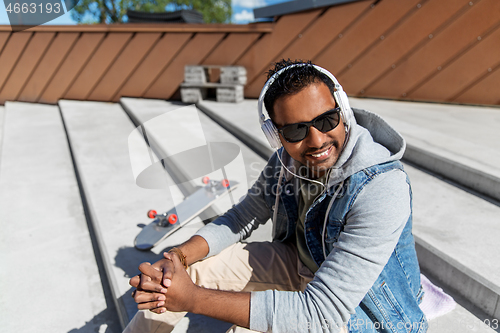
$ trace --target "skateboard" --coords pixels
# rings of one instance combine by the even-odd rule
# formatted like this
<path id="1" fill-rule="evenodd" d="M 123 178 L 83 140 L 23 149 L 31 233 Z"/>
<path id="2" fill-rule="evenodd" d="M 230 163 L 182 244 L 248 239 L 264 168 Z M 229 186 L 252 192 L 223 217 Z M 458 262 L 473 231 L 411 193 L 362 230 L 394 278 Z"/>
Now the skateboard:
<path id="1" fill-rule="evenodd" d="M 144 227 L 135 239 L 134 246 L 139 250 L 145 251 L 149 250 L 176 231 L 213 204 L 217 200 L 235 189 L 239 184 L 235 181 L 230 181 L 226 179 L 219 181 L 212 180 L 208 177 L 204 177 L 202 181 L 205 185 L 190 195 L 182 202 L 177 206 L 162 214 L 158 214 L 155 210 L 150 210 L 146 213 L 148 217 L 155 220 Z M 178 217 L 186 217 L 182 219 Z"/>

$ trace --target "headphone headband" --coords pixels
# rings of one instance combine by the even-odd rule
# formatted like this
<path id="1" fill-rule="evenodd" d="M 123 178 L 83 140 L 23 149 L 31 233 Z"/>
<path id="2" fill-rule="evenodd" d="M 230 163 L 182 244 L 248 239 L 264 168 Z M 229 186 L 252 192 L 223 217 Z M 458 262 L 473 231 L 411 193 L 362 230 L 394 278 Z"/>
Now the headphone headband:
<path id="1" fill-rule="evenodd" d="M 270 119 L 267 120 L 263 112 L 263 101 L 268 89 L 283 72 L 294 67 L 311 66 L 329 78 L 334 84 L 335 91 L 333 96 L 337 104 L 341 110 L 341 118 L 342 118 L 346 128 L 346 132 L 349 131 L 351 120 L 354 117 L 346 94 L 336 78 L 327 70 L 317 65 L 304 63 L 299 63 L 288 66 L 281 69 L 270 77 L 265 84 L 259 96 L 258 103 L 258 112 L 259 120 L 262 129 L 272 148 L 277 149 L 281 147 L 281 141 L 277 129 Z"/>

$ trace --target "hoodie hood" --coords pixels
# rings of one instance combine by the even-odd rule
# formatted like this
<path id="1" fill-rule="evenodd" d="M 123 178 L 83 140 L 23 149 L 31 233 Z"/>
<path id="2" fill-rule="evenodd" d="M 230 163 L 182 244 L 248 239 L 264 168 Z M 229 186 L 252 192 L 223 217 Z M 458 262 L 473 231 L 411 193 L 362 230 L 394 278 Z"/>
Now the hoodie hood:
<path id="1" fill-rule="evenodd" d="M 401 159 L 407 146 L 402 136 L 377 114 L 361 109 L 352 108 L 355 117 L 351 121 L 348 140 L 342 152 L 337 161 L 331 170 L 328 182 L 328 187 L 332 186 L 346 179 L 350 176 L 366 168 L 380 164 Z M 282 147 L 281 152 L 283 163 L 291 170 L 298 170 L 300 164 L 288 155 Z M 285 179 L 289 180 L 294 176 L 287 171 Z"/>

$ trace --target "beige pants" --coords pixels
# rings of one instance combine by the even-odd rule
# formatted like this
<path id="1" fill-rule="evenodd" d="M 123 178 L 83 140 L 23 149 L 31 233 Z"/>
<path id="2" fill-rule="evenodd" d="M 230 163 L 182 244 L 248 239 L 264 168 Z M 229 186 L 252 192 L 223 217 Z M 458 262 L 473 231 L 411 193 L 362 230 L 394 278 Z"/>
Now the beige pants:
<path id="1" fill-rule="evenodd" d="M 312 272 L 299 261 L 295 246 L 281 243 L 256 242 L 247 244 L 237 243 L 229 247 L 217 255 L 191 265 L 188 269 L 189 274 L 195 284 L 212 289 L 236 291 L 260 291 L 272 289 L 290 291 L 304 290 L 313 277 Z M 187 312 L 166 312 L 162 314 L 156 314 L 148 310 L 140 310 L 133 318 L 125 329 L 124 333 L 160 333 L 171 332 L 177 323 L 185 316 Z M 234 325 L 228 332 L 255 332 Z"/>

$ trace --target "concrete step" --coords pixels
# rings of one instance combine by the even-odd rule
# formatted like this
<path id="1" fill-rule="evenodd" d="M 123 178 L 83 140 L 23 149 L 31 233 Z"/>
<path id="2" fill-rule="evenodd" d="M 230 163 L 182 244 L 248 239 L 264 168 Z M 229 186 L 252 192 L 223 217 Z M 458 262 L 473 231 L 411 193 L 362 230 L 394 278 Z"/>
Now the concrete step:
<path id="1" fill-rule="evenodd" d="M 498 204 L 483 199 L 409 165 L 404 165 L 412 181 L 414 197 L 414 232 L 422 270 L 435 277 L 441 286 L 448 286 L 469 300 L 490 318 L 500 318 L 499 305 L 500 265 L 497 260 L 498 254 L 496 242 L 500 235 L 500 226 L 498 219 L 500 208 Z M 270 153 L 270 149 L 265 146 L 267 143 L 258 123 L 257 112 L 257 101 L 247 100 L 237 106 L 226 103 L 218 103 L 211 101 L 204 101 L 197 104 L 199 108 L 229 131 L 254 147 L 264 156 Z"/>
<path id="2" fill-rule="evenodd" d="M 350 98 L 351 106 L 370 110 L 380 115 L 390 124 L 404 136 L 407 142 L 407 150 L 404 156 L 405 160 L 459 184 L 496 200 L 500 200 L 500 131 L 500 108 L 473 106 L 449 105 L 433 103 L 422 103 L 382 100 Z"/>
<path id="3" fill-rule="evenodd" d="M 102 283 L 87 224 L 65 132 L 57 106 L 7 102 L 4 108 L 0 109 L 0 265 L 1 296 L 0 309 L 0 321 L 4 332 L 119 332 L 119 327 L 113 304 L 107 304 L 105 284 Z"/>
<path id="4" fill-rule="evenodd" d="M 471 332 L 484 333 L 491 333 L 499 331 L 498 327 L 499 327 L 498 321 L 483 316 L 479 317 L 472 313 L 470 311 L 459 304 L 457 304 L 456 308 L 452 311 L 444 315 L 429 321 L 429 326 L 428 333 L 467 333 Z"/>
<path id="5" fill-rule="evenodd" d="M 458 292 L 489 315 L 495 318 L 500 318 L 499 307 L 500 283 L 500 264 L 498 260 L 498 250 L 497 241 L 500 236 L 500 224 L 498 218 L 500 211 L 499 206 L 467 192 L 405 163 L 405 169 L 411 179 L 413 195 L 414 225 L 413 232 L 415 236 L 417 251 L 421 268 L 426 274 L 436 277 L 440 283 Z"/>
<path id="6" fill-rule="evenodd" d="M 132 288 L 128 283 L 130 277 L 138 274 L 138 266 L 141 262 L 158 260 L 160 255 L 150 252 L 139 252 L 134 247 L 133 242 L 140 229 L 138 225 L 150 223 L 145 213 L 150 209 L 173 205 L 173 199 L 165 190 L 140 188 L 136 185 L 131 166 L 128 143 L 129 135 L 136 129 L 118 104 L 72 101 L 62 100 L 59 104 L 65 125 L 76 169 L 90 222 L 95 232 L 100 255 L 101 255 L 122 328 L 126 325 L 136 311 L 136 305 L 131 296 Z"/>

